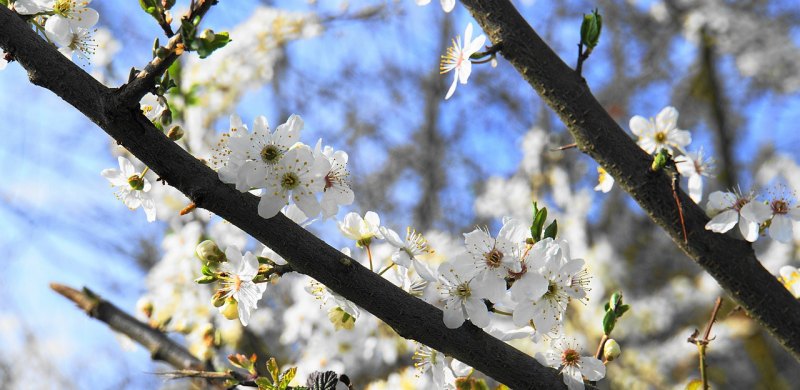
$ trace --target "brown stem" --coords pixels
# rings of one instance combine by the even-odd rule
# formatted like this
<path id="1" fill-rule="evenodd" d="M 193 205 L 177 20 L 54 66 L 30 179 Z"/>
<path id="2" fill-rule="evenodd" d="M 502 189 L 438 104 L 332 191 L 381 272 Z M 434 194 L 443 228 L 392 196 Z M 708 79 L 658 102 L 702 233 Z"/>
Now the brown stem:
<path id="1" fill-rule="evenodd" d="M 596 351 L 595 356 L 596 359 L 600 359 L 603 354 L 603 349 L 606 342 L 609 338 L 607 334 L 603 334 L 599 343 Z"/>
<path id="2" fill-rule="evenodd" d="M 186 349 L 172 340 L 165 334 L 136 319 L 102 298 L 87 288 L 79 291 L 65 285 L 51 282 L 50 287 L 59 294 L 72 301 L 91 317 L 107 324 L 110 328 L 127 336 L 149 350 L 153 359 L 166 362 L 179 369 L 202 369 L 213 370 L 213 368 L 207 365 L 195 357 Z"/>

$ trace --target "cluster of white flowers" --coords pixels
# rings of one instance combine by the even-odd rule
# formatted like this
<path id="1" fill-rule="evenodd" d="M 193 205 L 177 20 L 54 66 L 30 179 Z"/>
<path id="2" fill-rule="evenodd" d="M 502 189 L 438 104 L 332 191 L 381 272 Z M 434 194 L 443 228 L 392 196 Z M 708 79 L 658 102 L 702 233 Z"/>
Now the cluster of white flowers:
<path id="1" fill-rule="evenodd" d="M 96 46 L 92 37 L 92 29 L 99 20 L 99 15 L 97 11 L 87 7 L 92 0 L 18 0 L 13 3 L 16 12 L 22 15 L 35 15 L 39 17 L 33 21 L 38 24 L 40 20 L 44 20 L 43 27 L 47 39 L 59 46 L 59 51 L 69 58 L 73 58 L 73 54 L 80 58 L 87 60 L 94 53 Z"/>
<path id="2" fill-rule="evenodd" d="M 633 134 L 638 137 L 637 144 L 649 154 L 656 154 L 663 149 L 673 156 L 678 173 L 687 178 L 690 198 L 696 202 L 701 202 L 703 194 L 703 176 L 709 177 L 713 168 L 713 159 L 705 157 L 702 148 L 695 152 L 687 152 L 685 148 L 691 143 L 691 135 L 688 131 L 679 129 L 677 123 L 679 112 L 673 107 L 669 106 L 662 109 L 655 118 L 648 119 L 637 115 L 630 119 L 629 126 Z M 596 191 L 609 192 L 615 181 L 603 168 L 598 167 L 598 184 L 595 188 Z"/>
<path id="3" fill-rule="evenodd" d="M 428 293 L 418 291 L 416 295 L 443 309 L 443 323 L 450 328 L 460 327 L 466 320 L 504 339 L 528 337 L 536 342 L 543 337 L 561 341 L 566 310 L 570 300 L 586 300 L 589 279 L 584 260 L 571 258 L 569 246 L 564 239 L 546 238 L 532 244 L 529 227 L 518 219 L 506 218 L 498 235 L 494 237 L 485 229 L 478 228 L 464 235 L 464 246 L 433 271 L 428 264 L 432 251 L 423 235 L 408 227 L 405 241 L 392 229 L 380 225 L 380 217 L 370 210 L 363 218 L 358 213 L 349 213 L 339 225 L 342 235 L 356 242 L 357 246 L 366 248 L 371 262 L 373 257 L 368 248 L 378 239 L 386 240 L 394 249 L 390 256 L 391 262 L 380 274 L 397 265 L 401 271 L 394 275 L 403 288 L 423 290 L 429 285 L 436 288 Z M 547 363 L 565 370 L 565 382 L 571 386 L 584 375 L 590 380 L 598 380 L 604 376 L 604 366 L 596 359 L 569 353 L 569 359 L 555 363 L 548 359 Z M 442 354 L 422 345 L 414 355 L 421 372 L 431 371 L 437 388 L 450 388 L 454 377 Z M 493 321 L 495 314 L 506 320 L 510 316 L 516 331 L 500 330 Z"/>
<path id="4" fill-rule="evenodd" d="M 261 116 L 255 119 L 252 134 L 237 115 L 232 115 L 230 119 L 230 133 L 225 133 L 212 162 L 218 169 L 220 179 L 225 183 L 234 184 L 238 190 L 243 192 L 259 190 L 261 198 L 258 207 L 258 214 L 264 218 L 272 218 L 291 200 L 309 218 L 315 218 L 322 212 L 324 219 L 336 215 L 339 206 L 351 204 L 353 200 L 353 193 L 349 186 L 349 174 L 346 168 L 347 153 L 327 147 L 323 148 L 320 139 L 314 149 L 298 141 L 304 124 L 299 116 L 293 115 L 272 132 L 265 117 Z M 316 198 L 321 193 L 322 200 Z"/>
<path id="5" fill-rule="evenodd" d="M 713 217 L 706 225 L 706 229 L 719 233 L 724 233 L 732 229 L 738 223 L 742 235 L 747 241 L 754 242 L 760 235 L 763 229 L 768 227 L 770 238 L 783 243 L 789 243 L 793 237 L 793 224 L 800 220 L 800 208 L 796 205 L 793 197 L 789 195 L 778 195 L 768 202 L 757 201 L 755 192 L 744 194 L 737 190 L 731 192 L 716 191 L 710 195 L 707 205 L 707 213 Z"/>

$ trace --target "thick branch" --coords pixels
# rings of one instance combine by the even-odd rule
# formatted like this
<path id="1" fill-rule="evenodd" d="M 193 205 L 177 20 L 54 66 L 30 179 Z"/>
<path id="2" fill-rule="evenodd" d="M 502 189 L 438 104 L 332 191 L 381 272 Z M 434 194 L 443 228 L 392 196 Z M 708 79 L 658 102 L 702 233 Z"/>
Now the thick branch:
<path id="1" fill-rule="evenodd" d="M 680 190 L 679 195 L 684 208 L 685 224 L 688 234 L 688 244 L 684 242 L 678 211 L 672 198 L 670 179 L 663 173 L 651 173 L 649 169 L 652 158 L 639 148 L 611 117 L 594 97 L 583 79 L 563 62 L 542 40 L 508 0 L 462 0 L 494 44 L 503 42 L 502 54 L 560 117 L 567 127 L 581 150 L 597 161 L 639 204 L 688 256 L 710 273 L 724 289 L 780 342 L 796 359 L 800 359 L 800 303 L 758 262 L 750 243 L 704 229 L 708 219 L 703 210 Z"/>
<path id="2" fill-rule="evenodd" d="M 445 327 L 440 310 L 410 295 L 320 240 L 281 214 L 268 220 L 257 215 L 258 198 L 248 193 L 241 193 L 219 181 L 217 174 L 163 135 L 142 114 L 137 106 L 132 107 L 117 96 L 114 90 L 107 89 L 41 39 L 11 11 L 0 8 L 0 46 L 14 55 L 36 84 L 46 87 L 81 111 L 168 183 L 183 192 L 196 204 L 223 217 L 274 250 L 283 257 L 299 272 L 307 274 L 384 321 L 403 337 L 413 339 L 454 357 L 514 389 L 546 389 L 563 388 L 564 384 L 555 370 L 542 366 L 536 360 L 468 323 L 453 331 Z"/>
<path id="3" fill-rule="evenodd" d="M 134 318 L 86 288 L 82 291 L 75 290 L 67 286 L 56 283 L 50 283 L 52 289 L 73 302 L 90 316 L 106 324 L 112 329 L 129 337 L 144 347 L 150 352 L 153 359 L 163 361 L 178 369 L 211 369 L 182 346 L 172 340 L 163 333 Z"/>

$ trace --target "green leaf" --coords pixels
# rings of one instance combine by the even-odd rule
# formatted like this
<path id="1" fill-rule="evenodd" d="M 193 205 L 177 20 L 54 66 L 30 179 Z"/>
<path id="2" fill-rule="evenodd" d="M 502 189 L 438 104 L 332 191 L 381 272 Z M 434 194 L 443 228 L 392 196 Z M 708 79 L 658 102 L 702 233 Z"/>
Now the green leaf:
<path id="1" fill-rule="evenodd" d="M 531 234 L 534 241 L 537 242 L 541 239 L 543 226 L 547 217 L 547 208 L 542 208 L 541 210 L 537 210 L 531 227 Z M 536 211 L 536 206 L 534 206 L 534 207 Z"/>
<path id="2" fill-rule="evenodd" d="M 279 370 L 276 359 L 273 357 L 267 361 L 267 367 L 268 371 L 272 377 L 273 381 L 271 382 L 275 383 L 279 383 Z"/>
<path id="3" fill-rule="evenodd" d="M 617 317 L 615 313 L 612 311 L 608 311 L 605 315 L 603 321 L 603 331 L 605 335 L 610 335 L 613 330 L 614 329 Z"/>
<path id="4" fill-rule="evenodd" d="M 621 316 L 630 309 L 630 306 L 626 304 L 618 307 L 617 311 L 616 309 L 616 314 L 617 318 L 623 317 Z"/>
<path id="5" fill-rule="evenodd" d="M 282 374 L 280 379 L 279 388 L 281 390 L 285 390 L 293 379 L 295 377 L 297 368 L 295 367 L 291 367 Z"/>
<path id="6" fill-rule="evenodd" d="M 212 54 L 216 50 L 223 47 L 228 44 L 231 40 L 227 32 L 223 32 L 221 33 L 213 34 L 213 36 L 193 40 L 191 48 L 196 51 L 201 58 L 205 58 Z"/>
<path id="7" fill-rule="evenodd" d="M 260 377 L 255 379 L 255 382 L 258 387 L 259 390 L 274 390 L 275 388 L 269 380 L 265 377 Z"/>
<path id="8" fill-rule="evenodd" d="M 203 276 L 194 280 L 195 283 L 202 284 L 208 284 L 213 282 L 217 280 L 216 277 L 212 276 Z"/>
<path id="9" fill-rule="evenodd" d="M 544 238 L 550 238 L 555 239 L 556 237 L 558 228 L 556 219 L 555 221 L 554 219 L 553 221 L 545 230 L 544 234 Z"/>

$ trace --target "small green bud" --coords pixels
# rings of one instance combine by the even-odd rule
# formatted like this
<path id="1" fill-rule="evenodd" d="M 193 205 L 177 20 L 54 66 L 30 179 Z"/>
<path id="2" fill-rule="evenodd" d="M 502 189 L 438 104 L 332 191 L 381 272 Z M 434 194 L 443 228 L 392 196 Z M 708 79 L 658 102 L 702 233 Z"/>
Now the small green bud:
<path id="1" fill-rule="evenodd" d="M 168 107 L 161 113 L 160 117 L 160 121 L 163 127 L 164 126 L 168 126 L 172 121 L 172 113 L 169 107 Z"/>
<path id="2" fill-rule="evenodd" d="M 143 190 L 144 186 L 144 179 L 140 176 L 138 174 L 134 174 L 128 178 L 128 183 L 130 187 L 134 190 L 140 191 Z"/>
<path id="3" fill-rule="evenodd" d="M 163 60 L 164 59 L 170 54 L 170 50 L 164 47 L 159 47 L 155 49 L 153 53 L 155 58 L 156 57 Z"/>
<path id="4" fill-rule="evenodd" d="M 154 57 L 158 57 L 157 52 L 160 47 L 160 43 L 159 38 L 155 38 L 154 43 L 153 41 L 152 52 Z"/>
<path id="5" fill-rule="evenodd" d="M 650 169 L 654 172 L 661 170 L 666 165 L 669 158 L 669 152 L 665 149 L 661 148 L 655 156 L 653 162 Z"/>
<path id="6" fill-rule="evenodd" d="M 217 291 L 212 297 L 212 302 L 213 306 L 218 308 L 224 305 L 226 301 L 227 298 L 226 298 L 223 290 L 217 290 Z"/>
<path id="7" fill-rule="evenodd" d="M 177 141 L 181 139 L 185 134 L 184 130 L 183 129 L 180 125 L 176 125 L 171 127 L 167 133 L 167 137 L 171 140 L 173 141 Z"/>
<path id="8" fill-rule="evenodd" d="M 602 18 L 597 9 L 590 14 L 584 14 L 583 21 L 581 27 L 581 42 L 588 47 L 586 48 L 593 49 L 598 44 L 600 35 L 602 28 Z"/>
<path id="9" fill-rule="evenodd" d="M 199 36 L 199 38 L 207 42 L 208 43 L 213 43 L 215 39 L 215 33 L 210 29 L 205 29 Z"/>
<path id="10" fill-rule="evenodd" d="M 210 263 L 218 263 L 228 261 L 224 253 L 213 241 L 209 240 L 205 240 L 197 245 L 196 250 L 196 254 L 199 259 L 205 262 Z"/>
<path id="11" fill-rule="evenodd" d="M 623 296 L 621 292 L 617 291 L 617 292 L 613 293 L 609 300 L 607 310 L 616 311 L 617 311 L 618 306 L 622 305 L 623 300 Z"/>
<path id="12" fill-rule="evenodd" d="M 208 284 L 213 282 L 217 280 L 218 279 L 214 276 L 203 276 L 194 280 L 195 283 L 202 284 Z"/>
<path id="13" fill-rule="evenodd" d="M 618 357 L 619 357 L 621 353 L 621 349 L 618 343 L 613 339 L 608 339 L 604 345 L 603 351 L 603 355 L 606 361 L 612 361 Z"/>
<path id="14" fill-rule="evenodd" d="M 229 320 L 234 320 L 238 318 L 238 304 L 236 300 L 231 297 L 226 300 L 220 311 L 225 318 Z"/>

